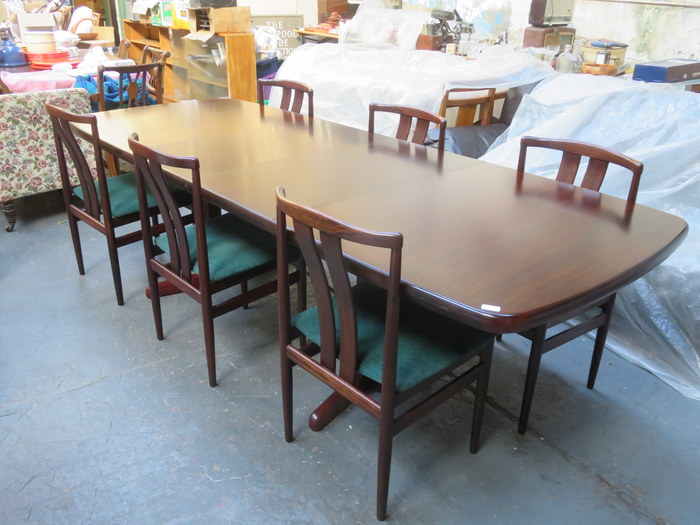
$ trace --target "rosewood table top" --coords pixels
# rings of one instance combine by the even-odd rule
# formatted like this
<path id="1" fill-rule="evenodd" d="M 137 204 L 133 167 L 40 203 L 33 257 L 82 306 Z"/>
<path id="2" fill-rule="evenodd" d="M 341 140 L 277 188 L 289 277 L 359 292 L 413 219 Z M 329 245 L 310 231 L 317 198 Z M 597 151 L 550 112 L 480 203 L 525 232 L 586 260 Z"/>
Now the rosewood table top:
<path id="1" fill-rule="evenodd" d="M 514 170 L 377 135 L 370 141 L 367 132 L 270 108 L 260 111 L 259 105 L 235 100 L 193 101 L 96 113 L 103 148 L 128 160 L 131 156 L 126 140 L 135 131 L 143 143 L 170 154 L 200 157 L 203 192 L 209 200 L 273 232 L 275 216 L 275 187 L 284 186 L 288 197 L 352 224 L 369 229 L 402 232 L 405 238 L 402 272 L 405 293 L 413 299 L 478 328 L 496 333 L 521 331 L 605 297 L 656 267 L 678 247 L 688 230 L 683 219 L 639 204 L 629 208 L 623 200 L 527 174 L 519 179 Z M 389 262 L 371 248 L 349 247 L 346 254 L 365 268 L 385 272 Z"/>

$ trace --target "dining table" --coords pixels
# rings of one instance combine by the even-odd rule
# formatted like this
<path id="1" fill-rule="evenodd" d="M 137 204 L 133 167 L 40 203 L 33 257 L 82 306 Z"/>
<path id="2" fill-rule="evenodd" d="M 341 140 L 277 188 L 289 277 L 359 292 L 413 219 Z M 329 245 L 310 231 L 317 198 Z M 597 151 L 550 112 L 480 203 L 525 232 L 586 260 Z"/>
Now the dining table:
<path id="1" fill-rule="evenodd" d="M 372 230 L 401 232 L 404 236 L 402 268 L 402 297 L 476 328 L 497 334 L 523 331 L 594 304 L 636 280 L 661 263 L 681 244 L 689 228 L 684 220 L 669 213 L 596 192 L 505 167 L 322 120 L 240 100 L 216 99 L 122 109 L 96 114 L 102 148 L 128 161 L 133 159 L 126 140 L 134 132 L 145 145 L 170 154 L 200 158 L 202 191 L 208 201 L 271 232 L 275 231 L 276 187 L 284 187 L 287 197 L 350 224 Z M 368 279 L 388 273 L 387 255 L 376 248 L 347 245 L 344 252 L 356 271 Z M 188 184 L 187 174 L 175 172 L 185 188 Z M 75 126 L 80 135 L 90 132 L 86 126 Z"/>

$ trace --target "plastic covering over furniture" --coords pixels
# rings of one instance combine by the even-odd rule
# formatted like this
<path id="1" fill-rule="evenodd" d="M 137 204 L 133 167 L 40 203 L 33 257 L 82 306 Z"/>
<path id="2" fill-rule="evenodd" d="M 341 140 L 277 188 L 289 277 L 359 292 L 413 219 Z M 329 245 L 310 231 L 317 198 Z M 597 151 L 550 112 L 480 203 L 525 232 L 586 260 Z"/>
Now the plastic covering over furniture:
<path id="1" fill-rule="evenodd" d="M 369 103 L 408 105 L 437 114 L 445 87 L 470 86 L 508 87 L 530 83 L 553 74 L 553 70 L 547 65 L 528 54 L 515 52 L 504 47 L 494 46 L 474 60 L 466 60 L 462 57 L 422 50 L 405 51 L 391 44 L 309 44 L 296 49 L 284 62 L 275 78 L 300 81 L 314 89 L 315 116 L 324 119 L 362 129 L 367 129 Z M 376 133 L 393 135 L 399 120 L 395 116 L 384 115 L 376 123 Z M 270 105 L 279 106 L 278 94 L 272 91 Z"/>
<path id="2" fill-rule="evenodd" d="M 18 198 L 62 188 L 54 140 L 50 119 L 43 104 L 47 102 L 76 113 L 89 113 L 90 107 L 87 91 L 80 89 L 66 89 L 26 93 L 8 94 L 0 96 L 0 202 L 9 222 L 8 231 L 13 229 L 15 222 L 13 201 Z M 86 152 L 89 162 L 94 163 L 92 151 L 90 147 Z M 77 183 L 76 175 L 71 169 L 71 180 Z"/>
<path id="3" fill-rule="evenodd" d="M 521 135 L 582 140 L 614 149 L 645 163 L 637 203 L 678 215 L 689 223 L 689 232 L 685 241 L 673 255 L 653 271 L 619 292 L 607 345 L 628 360 L 650 371 L 687 396 L 700 400 L 700 95 L 666 85 L 656 85 L 608 77 L 568 74 L 545 80 L 523 99 L 509 129 L 499 138 L 482 160 L 514 168 L 517 164 Z M 540 149 L 528 157 L 527 172 L 554 178 L 560 161 L 556 154 Z M 611 166 L 600 191 L 625 199 L 628 191 L 628 176 Z"/>

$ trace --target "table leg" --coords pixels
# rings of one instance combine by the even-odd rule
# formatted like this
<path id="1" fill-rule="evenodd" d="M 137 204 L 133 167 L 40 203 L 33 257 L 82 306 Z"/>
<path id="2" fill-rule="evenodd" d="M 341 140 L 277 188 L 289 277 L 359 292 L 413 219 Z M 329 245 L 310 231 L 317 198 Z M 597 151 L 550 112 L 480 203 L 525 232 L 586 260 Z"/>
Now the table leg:
<path id="1" fill-rule="evenodd" d="M 352 403 L 337 392 L 334 392 L 316 408 L 309 419 L 309 428 L 314 431 L 320 431 L 331 422 L 344 410 Z M 365 377 L 358 374 L 355 384 L 358 388 L 364 392 L 369 392 L 377 389 L 378 385 L 373 381 Z"/>
<path id="2" fill-rule="evenodd" d="M 350 405 L 350 401 L 345 398 L 336 392 L 334 392 L 314 410 L 309 419 L 309 428 L 314 431 L 320 431 L 345 409 Z"/>

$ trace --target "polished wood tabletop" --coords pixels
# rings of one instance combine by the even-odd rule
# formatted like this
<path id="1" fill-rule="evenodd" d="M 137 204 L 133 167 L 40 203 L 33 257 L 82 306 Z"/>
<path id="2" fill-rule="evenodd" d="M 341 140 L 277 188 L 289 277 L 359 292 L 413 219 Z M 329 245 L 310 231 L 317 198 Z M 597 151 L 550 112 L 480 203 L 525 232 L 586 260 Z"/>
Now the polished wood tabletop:
<path id="1" fill-rule="evenodd" d="M 144 144 L 174 155 L 196 155 L 201 161 L 202 185 L 207 199 L 273 232 L 275 216 L 275 187 L 284 186 L 288 197 L 357 226 L 377 230 L 402 232 L 405 238 L 402 275 L 406 295 L 473 326 L 496 333 L 520 331 L 596 301 L 639 278 L 674 252 L 687 232 L 687 223 L 676 216 L 640 205 L 629 208 L 623 200 L 527 174 L 519 179 L 514 170 L 377 135 L 370 141 L 366 131 L 296 115 L 240 101 L 224 100 L 194 101 L 97 113 L 102 144 L 107 150 L 128 159 L 127 135 L 136 131 Z M 385 273 L 389 262 L 371 248 L 348 247 L 347 255 L 366 268 Z"/>

